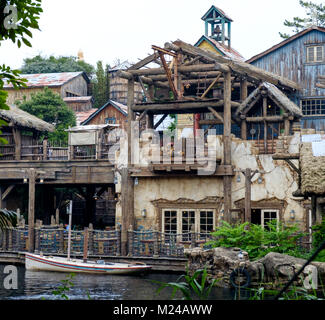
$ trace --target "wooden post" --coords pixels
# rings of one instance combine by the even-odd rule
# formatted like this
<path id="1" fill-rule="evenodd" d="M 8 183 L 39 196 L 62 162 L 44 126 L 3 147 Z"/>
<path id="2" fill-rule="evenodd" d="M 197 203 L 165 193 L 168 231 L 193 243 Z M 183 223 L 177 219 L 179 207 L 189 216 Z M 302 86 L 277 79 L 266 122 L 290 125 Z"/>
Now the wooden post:
<path id="1" fill-rule="evenodd" d="M 62 253 L 64 252 L 64 230 L 63 225 L 60 225 L 59 230 L 59 252 Z"/>
<path id="2" fill-rule="evenodd" d="M 232 165 L 231 152 L 231 88 L 232 90 L 231 83 L 231 73 L 227 71 L 224 75 L 224 165 Z M 224 220 L 229 223 L 231 219 L 231 212 L 232 194 L 231 196 L 232 188 L 232 176 L 223 176 L 224 194 Z"/>
<path id="3" fill-rule="evenodd" d="M 57 208 L 55 212 L 55 218 L 56 216 L 55 220 L 57 225 L 59 225 L 59 208 Z"/>
<path id="4" fill-rule="evenodd" d="M 72 227 L 72 208 L 73 210 L 72 204 L 72 200 L 70 200 L 69 215 L 69 221 L 68 238 L 67 258 L 68 262 L 70 260 L 71 250 L 71 235 L 72 229 L 71 231 Z"/>
<path id="5" fill-rule="evenodd" d="M 252 174 L 251 169 L 250 170 L 249 168 L 245 170 L 245 222 L 251 222 L 251 178 Z"/>
<path id="6" fill-rule="evenodd" d="M 46 160 L 48 160 L 48 141 L 49 140 L 45 139 L 43 141 L 43 158 L 44 162 Z"/>
<path id="7" fill-rule="evenodd" d="M 134 226 L 130 225 L 128 231 L 128 256 L 132 256 L 133 254 L 133 240 L 134 236 L 133 227 Z"/>
<path id="8" fill-rule="evenodd" d="M 94 234 L 93 225 L 91 224 L 89 224 L 88 233 L 88 250 L 89 254 L 93 254 L 94 248 Z"/>
<path id="9" fill-rule="evenodd" d="M 84 238 L 83 255 L 83 262 L 87 263 L 88 247 L 88 228 L 84 228 Z"/>
<path id="10" fill-rule="evenodd" d="M 121 231 L 119 223 L 116 227 L 116 233 L 117 243 L 116 248 L 117 246 L 116 256 L 120 256 L 121 254 Z"/>
<path id="11" fill-rule="evenodd" d="M 266 154 L 267 152 L 267 136 L 268 132 L 267 132 L 268 130 L 267 123 L 264 119 L 264 150 Z M 264 97 L 263 100 L 263 117 L 266 118 L 267 116 L 267 97 Z"/>
<path id="12" fill-rule="evenodd" d="M 128 145 L 128 163 L 127 168 L 122 168 L 121 172 L 122 180 L 122 191 L 121 195 L 122 199 L 122 224 L 121 247 L 122 255 L 126 256 L 127 254 L 128 248 L 127 244 L 128 240 L 128 229 L 130 226 L 134 229 L 134 183 L 133 179 L 130 175 L 130 170 L 132 167 L 132 143 L 131 139 L 132 135 L 132 123 L 135 119 L 135 115 L 133 111 L 134 101 L 134 79 L 130 79 L 132 80 L 128 80 L 128 121 L 127 125 Z"/>
<path id="13" fill-rule="evenodd" d="M 284 136 L 289 136 L 290 134 L 290 121 L 287 116 L 286 118 L 285 116 L 284 125 Z"/>
<path id="14" fill-rule="evenodd" d="M 154 248 L 154 253 L 153 257 L 156 258 L 160 257 L 159 256 L 159 236 L 158 225 L 155 225 L 155 228 L 153 233 L 154 237 L 154 246 L 153 244 Z"/>
<path id="15" fill-rule="evenodd" d="M 21 134 L 20 130 L 13 128 L 13 135 L 15 143 L 15 160 L 21 160 Z"/>
<path id="16" fill-rule="evenodd" d="M 34 252 L 35 236 L 34 224 L 35 222 L 35 188 L 36 172 L 34 168 L 33 168 L 29 170 L 29 194 L 28 225 L 28 248 L 30 253 Z"/>
<path id="17" fill-rule="evenodd" d="M 240 82 L 240 97 L 242 103 L 247 97 L 248 95 L 248 84 L 247 79 L 245 79 Z M 247 124 L 246 119 L 242 119 L 241 124 L 241 137 L 243 140 L 247 140 Z"/>
<path id="18" fill-rule="evenodd" d="M 312 221 L 312 225 L 313 227 L 316 223 L 317 219 L 317 198 L 316 196 L 312 196 L 311 199 L 311 207 Z"/>

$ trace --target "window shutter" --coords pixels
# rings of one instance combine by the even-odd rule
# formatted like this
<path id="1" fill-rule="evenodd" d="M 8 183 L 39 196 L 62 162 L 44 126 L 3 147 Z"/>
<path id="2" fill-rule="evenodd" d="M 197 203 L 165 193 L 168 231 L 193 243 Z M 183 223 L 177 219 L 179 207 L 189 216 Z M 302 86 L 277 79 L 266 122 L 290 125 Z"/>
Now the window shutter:
<path id="1" fill-rule="evenodd" d="M 319 62 L 323 61 L 323 47 L 319 46 L 320 47 L 316 47 L 316 61 Z"/>
<path id="2" fill-rule="evenodd" d="M 307 62 L 314 62 L 314 47 L 308 47 L 307 50 Z"/>

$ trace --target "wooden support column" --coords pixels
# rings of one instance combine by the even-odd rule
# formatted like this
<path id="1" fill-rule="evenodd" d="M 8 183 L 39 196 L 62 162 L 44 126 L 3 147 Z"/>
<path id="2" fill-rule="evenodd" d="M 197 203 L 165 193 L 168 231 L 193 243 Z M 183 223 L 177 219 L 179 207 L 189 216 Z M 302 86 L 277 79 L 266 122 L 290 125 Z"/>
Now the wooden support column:
<path id="1" fill-rule="evenodd" d="M 312 225 L 313 227 L 316 223 L 317 219 L 317 198 L 316 196 L 312 196 L 311 199 L 311 209 L 312 221 Z"/>
<path id="2" fill-rule="evenodd" d="M 251 179 L 252 175 L 251 168 L 250 170 L 249 168 L 245 170 L 245 222 L 251 222 Z"/>
<path id="3" fill-rule="evenodd" d="M 12 130 L 15 143 L 15 160 L 21 160 L 21 134 L 20 130 L 13 128 Z"/>
<path id="4" fill-rule="evenodd" d="M 245 79 L 240 81 L 240 97 L 242 103 L 247 97 L 248 95 L 248 81 Z M 246 117 L 243 117 L 241 120 L 241 137 L 243 140 L 247 140 L 247 126 Z"/>
<path id="5" fill-rule="evenodd" d="M 128 145 L 128 163 L 127 168 L 122 168 L 121 172 L 122 178 L 121 184 L 122 184 L 121 192 L 122 202 L 121 200 L 122 208 L 122 219 L 121 242 L 121 247 L 122 255 L 125 256 L 128 254 L 128 230 L 131 225 L 132 229 L 134 226 L 134 184 L 133 179 L 130 174 L 130 170 L 132 167 L 132 143 L 131 139 L 132 135 L 132 123 L 135 119 L 135 115 L 133 111 L 134 101 L 134 80 L 129 78 L 128 83 L 128 121 L 127 125 Z"/>
<path id="6" fill-rule="evenodd" d="M 224 122 L 224 165 L 232 165 L 231 152 L 231 88 L 231 73 L 227 71 L 224 75 L 224 119 L 223 124 Z M 232 194 L 231 196 L 232 188 L 232 176 L 223 176 L 224 194 L 224 219 L 227 223 L 231 221 L 231 214 Z"/>
<path id="7" fill-rule="evenodd" d="M 268 129 L 266 120 L 264 120 L 264 149 L 267 154 L 267 133 Z M 263 97 L 263 117 L 266 118 L 267 116 L 267 97 L 265 97 L 267 96 Z"/>
<path id="8" fill-rule="evenodd" d="M 290 134 L 290 121 L 287 115 L 286 117 L 285 115 L 284 120 L 284 134 L 285 136 L 289 136 Z"/>
<path id="9" fill-rule="evenodd" d="M 29 178 L 29 192 L 28 211 L 28 250 L 30 253 L 34 252 L 35 240 L 35 187 L 36 173 L 35 169 L 31 168 L 33 169 L 29 169 L 29 174 L 28 172 Z"/>

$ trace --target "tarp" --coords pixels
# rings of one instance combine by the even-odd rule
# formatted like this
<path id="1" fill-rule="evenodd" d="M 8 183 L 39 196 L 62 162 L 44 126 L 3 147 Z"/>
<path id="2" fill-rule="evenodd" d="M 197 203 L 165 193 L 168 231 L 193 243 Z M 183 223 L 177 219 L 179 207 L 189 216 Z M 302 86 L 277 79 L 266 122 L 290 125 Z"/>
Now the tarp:
<path id="1" fill-rule="evenodd" d="M 91 145 L 95 145 L 96 143 L 96 131 L 92 131 L 94 132 L 81 132 L 73 133 L 75 132 L 70 133 L 70 145 L 74 146 Z"/>
<path id="2" fill-rule="evenodd" d="M 325 156 L 325 140 L 321 140 L 323 141 L 312 142 L 312 144 L 313 156 L 318 157 Z"/>

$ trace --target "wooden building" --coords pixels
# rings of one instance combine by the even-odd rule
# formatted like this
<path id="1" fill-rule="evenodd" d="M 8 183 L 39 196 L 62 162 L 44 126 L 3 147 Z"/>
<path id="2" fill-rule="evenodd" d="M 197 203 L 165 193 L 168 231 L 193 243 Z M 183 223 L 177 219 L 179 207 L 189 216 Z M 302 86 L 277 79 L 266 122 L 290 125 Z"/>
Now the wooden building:
<path id="1" fill-rule="evenodd" d="M 5 84 L 4 89 L 8 94 L 7 103 L 10 105 L 15 104 L 16 100 L 30 99 L 32 94 L 43 91 L 46 87 L 50 89 L 54 92 L 60 95 L 62 99 L 64 99 L 68 106 L 70 106 L 73 111 L 85 111 L 92 108 L 92 99 L 89 95 L 88 97 L 90 81 L 85 72 L 64 72 L 66 73 L 33 74 L 21 75 L 21 77 L 27 80 L 27 88 L 14 89 L 11 84 Z"/>
<path id="2" fill-rule="evenodd" d="M 301 124 L 303 128 L 312 128 L 321 131 L 325 131 L 325 34 L 325 28 L 319 27 L 310 27 L 285 40 L 265 51 L 249 59 L 247 62 L 257 67 L 287 78 L 298 83 L 301 89 L 290 96 L 290 99 L 296 103 L 301 109 L 303 113 Z"/>
<path id="3" fill-rule="evenodd" d="M 113 100 L 109 100 L 107 103 L 100 108 L 95 110 L 95 112 L 91 113 L 88 118 L 82 121 L 80 125 L 90 125 L 111 124 L 115 124 L 120 125 L 121 128 L 125 128 L 127 119 L 127 106 Z"/>
<path id="4" fill-rule="evenodd" d="M 298 179 L 294 164 L 271 158 L 274 153 L 299 153 L 300 132 L 296 124 L 301 119 L 301 110 L 287 97 L 295 94 L 300 86 L 291 80 L 261 69 L 237 59 L 223 56 L 209 50 L 205 50 L 178 40 L 171 43 L 166 43 L 164 47 L 152 46 L 154 53 L 125 71 L 119 71 L 119 76 L 128 80 L 128 142 L 135 133 L 129 124 L 136 119 L 146 119 L 146 127 L 149 131 L 140 132 L 140 153 L 137 161 L 134 152 L 136 143 L 127 143 L 127 151 L 121 151 L 121 161 L 128 154 L 127 166 L 117 162 L 119 181 L 116 191 L 120 196 L 117 205 L 117 221 L 122 224 L 122 244 L 127 245 L 126 228 L 155 230 L 177 234 L 186 234 L 192 230 L 199 233 L 202 237 L 211 231 L 223 220 L 230 222 L 248 221 L 264 226 L 271 220 L 288 223 L 298 223 L 304 231 L 307 227 L 307 213 L 303 197 L 297 199 L 292 195 L 298 188 Z M 163 115 L 162 120 L 170 114 L 198 114 L 203 115 L 209 113 L 213 116 L 209 120 L 202 118 L 199 122 L 200 127 L 209 126 L 204 131 L 204 142 L 197 136 L 192 137 L 192 143 L 198 148 L 210 146 L 215 152 L 211 159 L 204 154 L 197 154 L 189 159 L 185 158 L 187 141 L 179 141 L 179 135 L 174 138 L 174 145 L 182 144 L 181 151 L 168 152 L 170 144 L 159 144 L 153 136 L 152 129 L 157 127 L 153 116 Z M 147 102 L 137 104 L 134 100 L 134 85 L 137 81 L 149 85 L 145 93 Z M 208 85 L 202 95 L 197 96 L 192 93 L 198 89 L 202 75 L 206 78 Z M 167 99 L 159 99 L 156 88 L 172 92 Z M 158 59 L 162 67 L 158 68 L 150 68 L 147 64 Z M 201 170 L 207 167 L 207 163 L 215 166 L 209 174 L 202 174 Z M 217 125 L 221 128 L 221 132 L 208 132 Z M 218 88 L 218 95 L 213 92 L 215 84 Z M 169 64 L 166 59 L 167 55 L 173 58 Z M 234 134 L 233 124 L 240 130 Z M 188 90 L 187 84 L 192 85 L 192 90 Z M 261 141 L 256 141 L 257 133 Z M 152 154 L 158 156 L 153 161 Z"/>

